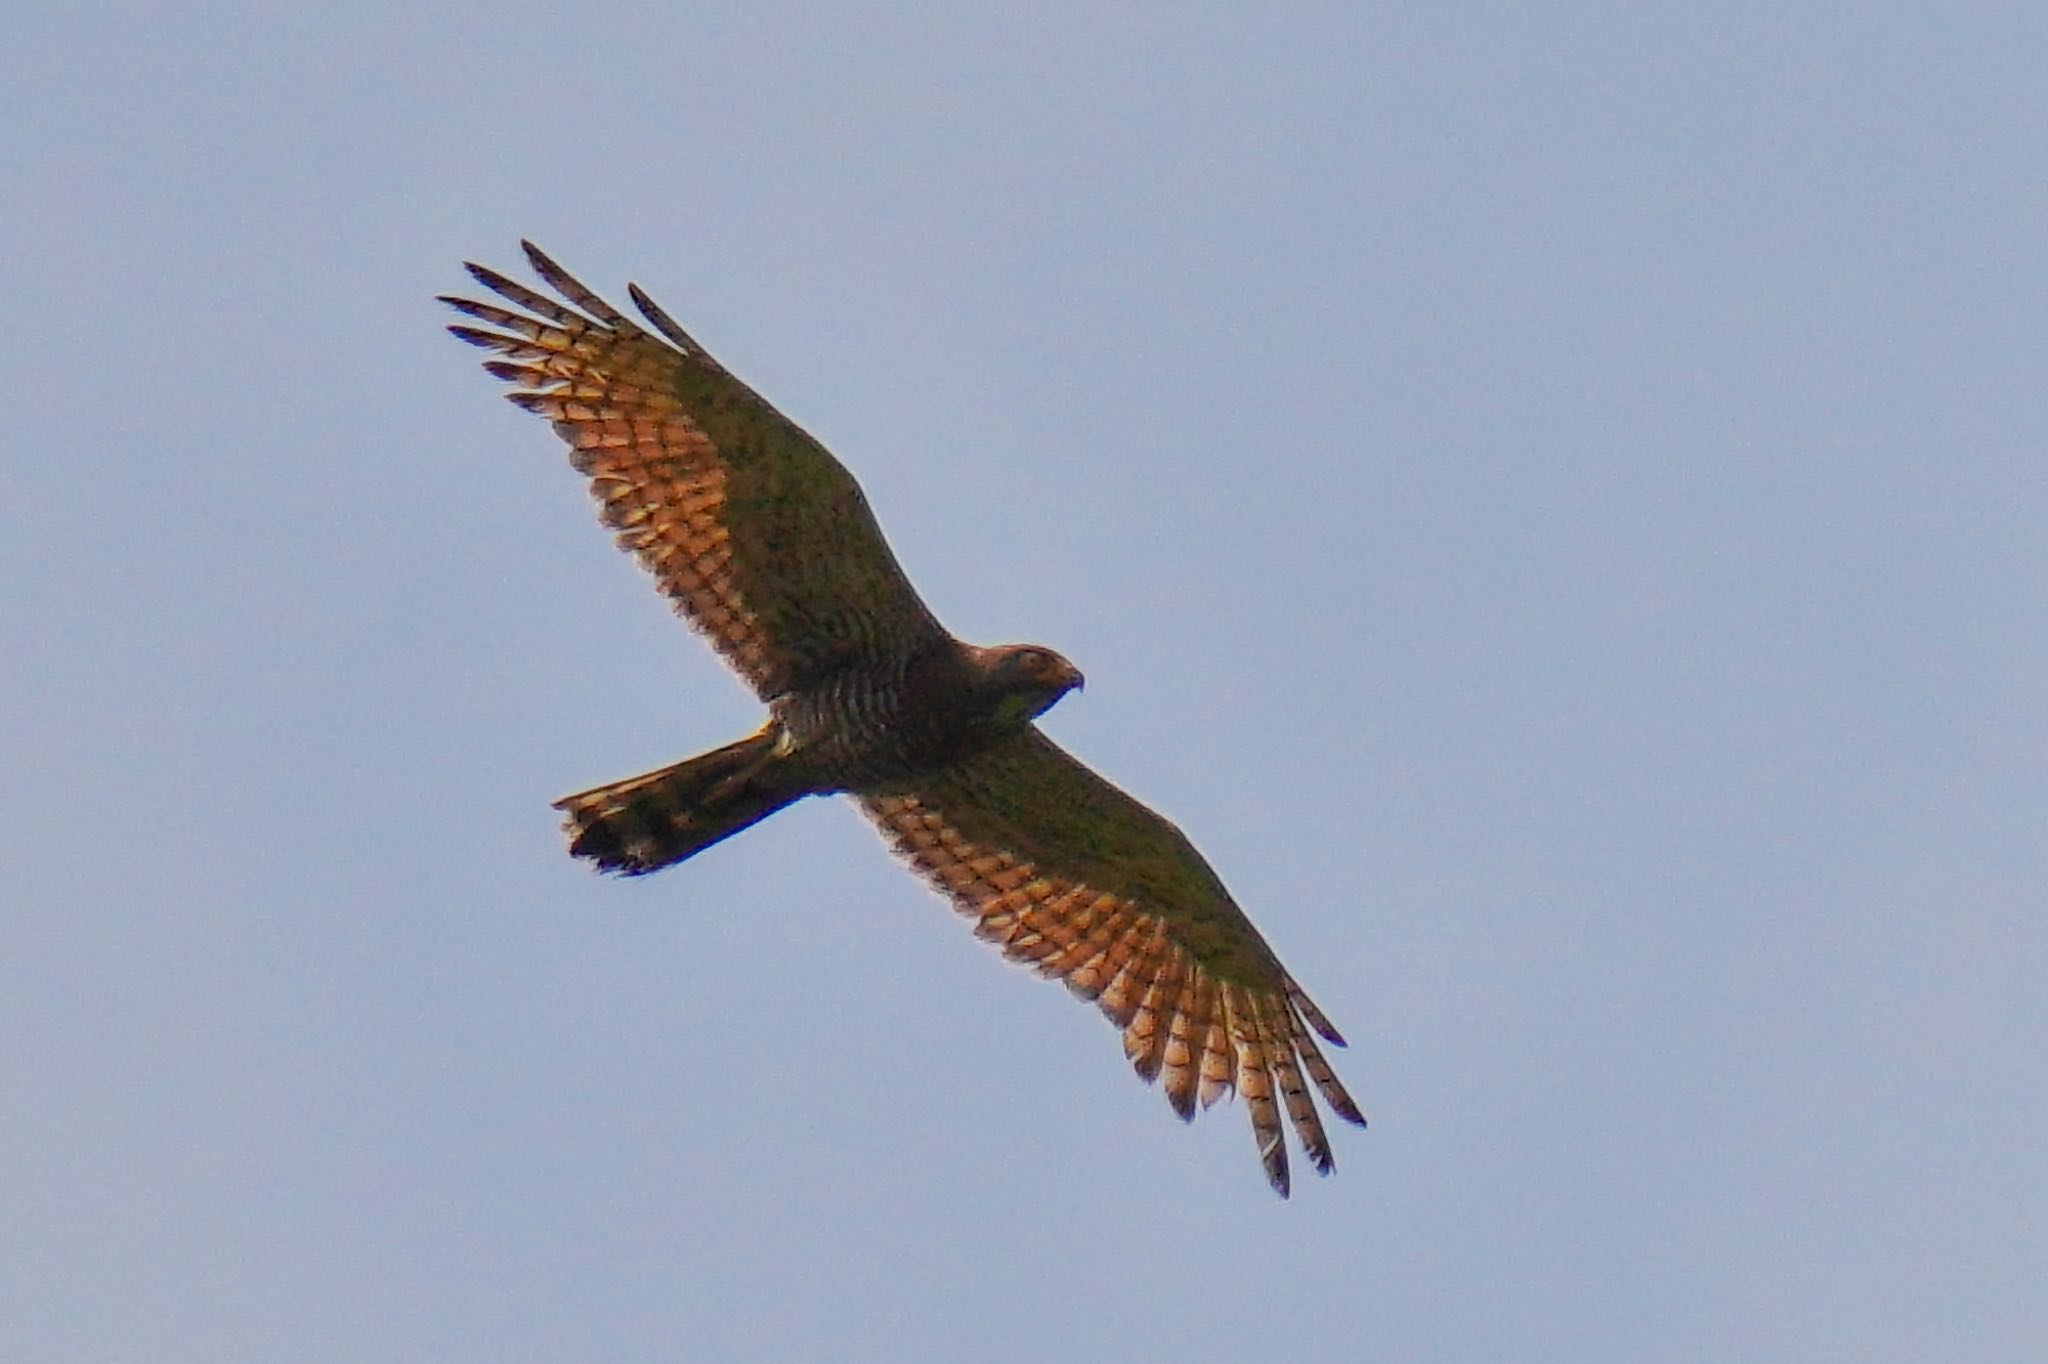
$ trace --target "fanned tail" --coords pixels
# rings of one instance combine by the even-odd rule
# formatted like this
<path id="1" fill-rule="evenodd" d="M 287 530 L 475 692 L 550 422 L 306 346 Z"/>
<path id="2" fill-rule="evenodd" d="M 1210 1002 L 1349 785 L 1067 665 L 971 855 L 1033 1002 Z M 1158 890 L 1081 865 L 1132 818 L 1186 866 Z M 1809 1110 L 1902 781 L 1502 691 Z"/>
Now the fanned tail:
<path id="1" fill-rule="evenodd" d="M 809 793 L 778 782 L 776 732 L 767 728 L 756 735 L 668 767 L 565 797 L 553 803 L 563 814 L 572 855 L 592 860 L 601 870 L 637 876 L 673 865 L 737 833 Z"/>

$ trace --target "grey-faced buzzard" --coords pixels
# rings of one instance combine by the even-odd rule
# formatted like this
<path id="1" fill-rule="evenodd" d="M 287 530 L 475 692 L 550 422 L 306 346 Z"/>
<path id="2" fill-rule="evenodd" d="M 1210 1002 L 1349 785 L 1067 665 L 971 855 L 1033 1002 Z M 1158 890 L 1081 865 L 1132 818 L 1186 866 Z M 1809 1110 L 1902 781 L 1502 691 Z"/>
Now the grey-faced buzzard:
<path id="1" fill-rule="evenodd" d="M 1284 1105 L 1309 1161 L 1328 1174 L 1333 1156 L 1310 1087 L 1344 1120 L 1365 1123 L 1316 1041 L 1342 1042 L 1180 830 L 1056 746 L 1033 721 L 1083 680 L 1069 661 L 1042 645 L 976 647 L 943 629 L 898 566 L 852 476 L 828 451 L 726 370 L 635 285 L 628 290 L 646 325 L 623 316 L 528 243 L 530 265 L 567 305 L 477 264 L 472 277 L 512 306 L 449 297 L 443 300 L 484 326 L 453 325 L 457 337 L 496 353 L 484 368 L 514 386 L 510 400 L 552 422 L 620 543 L 768 706 L 758 732 L 696 758 L 560 799 L 572 852 L 608 871 L 640 875 L 681 861 L 807 795 L 849 794 L 909 863 L 973 922 L 975 933 L 1096 1005 L 1122 1029 L 1127 1056 L 1184 1119 L 1234 1089 L 1243 1094 L 1268 1180 L 1284 1197 L 1290 1180 L 1279 1112 Z"/>

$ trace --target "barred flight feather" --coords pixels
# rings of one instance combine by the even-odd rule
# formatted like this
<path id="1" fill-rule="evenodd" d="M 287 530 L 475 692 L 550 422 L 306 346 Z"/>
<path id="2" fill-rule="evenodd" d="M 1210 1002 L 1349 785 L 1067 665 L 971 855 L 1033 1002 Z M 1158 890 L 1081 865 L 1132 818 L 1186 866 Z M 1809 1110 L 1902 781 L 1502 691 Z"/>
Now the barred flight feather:
<path id="1" fill-rule="evenodd" d="M 1275 1190 L 1286 1194 L 1290 1177 L 1280 1114 L 1283 1108 L 1309 1162 L 1322 1174 L 1334 1169 L 1332 1151 L 1309 1085 L 1345 1120 L 1363 1125 L 1364 1119 L 1329 1067 L 1303 1019 L 1313 1018 L 1328 1037 L 1332 1031 L 1290 977 L 1273 965 L 1258 982 L 1218 981 L 1166 909 L 1056 874 L 1017 846 L 1004 846 L 955 822 L 942 796 L 911 786 L 860 800 L 901 856 L 970 919 L 976 935 L 1000 945 L 1006 956 L 1061 980 L 1122 1028 L 1123 1048 L 1136 1073 L 1149 1083 L 1159 1080 L 1172 1111 L 1187 1120 L 1234 1089 L 1244 1096 L 1262 1163 Z"/>

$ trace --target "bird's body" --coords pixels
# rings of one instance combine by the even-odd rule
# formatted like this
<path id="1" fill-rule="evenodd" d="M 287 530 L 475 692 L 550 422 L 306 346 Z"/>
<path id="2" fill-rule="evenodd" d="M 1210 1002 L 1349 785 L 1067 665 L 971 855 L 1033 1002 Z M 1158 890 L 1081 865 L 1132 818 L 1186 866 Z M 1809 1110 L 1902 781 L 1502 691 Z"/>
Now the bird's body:
<path id="1" fill-rule="evenodd" d="M 1284 1196 L 1289 1178 L 1277 1110 L 1283 1103 L 1311 1161 L 1326 1174 L 1334 1163 L 1308 1086 L 1349 1122 L 1365 1121 L 1320 1054 L 1315 1035 L 1342 1044 L 1180 830 L 1054 746 L 1033 722 L 1082 680 L 1077 668 L 1043 645 L 974 646 L 953 638 L 927 610 L 894 560 L 855 481 L 824 448 L 733 377 L 635 286 L 630 293 L 655 333 L 624 317 L 528 244 L 532 265 L 575 309 L 477 265 L 473 277 L 525 312 L 453 297 L 443 301 L 499 330 L 459 325 L 450 330 L 505 357 L 485 367 L 518 387 L 509 397 L 552 421 L 621 542 L 768 705 L 768 721 L 754 734 L 693 759 L 561 799 L 572 852 L 616 873 L 643 874 L 685 859 L 808 795 L 851 794 L 904 858 L 975 921 L 976 932 L 1097 1004 L 1124 1029 L 1126 1053 L 1147 1081 L 1163 1076 L 1169 1101 L 1184 1118 L 1234 1088 L 1245 1096 L 1269 1179 Z"/>
<path id="2" fill-rule="evenodd" d="M 608 870 L 640 875 L 680 861 L 804 796 L 868 791 L 909 783 L 973 757 L 1012 735 L 1082 680 L 1071 664 L 1036 645 L 983 649 L 941 635 L 906 657 L 827 673 L 771 700 L 769 722 L 750 738 L 671 767 L 562 799 L 574 851 Z"/>
<path id="3" fill-rule="evenodd" d="M 797 756 L 805 760 L 819 791 L 857 791 L 959 760 L 1020 729 L 1082 680 L 1078 670 L 1049 650 L 1027 645 L 984 649 L 945 636 L 905 657 L 880 660 L 878 666 L 844 669 L 771 703 L 771 714 Z"/>

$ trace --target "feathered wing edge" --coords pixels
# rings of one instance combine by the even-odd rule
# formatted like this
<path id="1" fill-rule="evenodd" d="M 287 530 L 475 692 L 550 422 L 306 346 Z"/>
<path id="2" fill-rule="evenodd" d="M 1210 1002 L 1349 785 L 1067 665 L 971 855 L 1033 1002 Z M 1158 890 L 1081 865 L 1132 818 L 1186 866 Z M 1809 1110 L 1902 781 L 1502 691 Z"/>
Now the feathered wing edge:
<path id="1" fill-rule="evenodd" d="M 560 303 L 488 267 L 469 261 L 463 266 L 473 279 L 508 301 L 572 335 L 588 328 L 593 321 L 622 336 L 641 332 L 643 328 L 610 305 L 531 242 L 523 239 L 520 246 L 537 275 L 583 313 L 578 314 Z M 629 284 L 629 295 L 649 325 L 684 354 L 711 368 L 722 369 L 711 355 L 636 284 Z M 509 327 L 532 340 L 539 340 L 533 321 L 490 304 L 443 294 L 437 300 L 494 326 Z M 465 334 L 475 330 L 458 326 L 449 329 L 474 344 L 496 349 L 499 338 Z"/>
<path id="2" fill-rule="evenodd" d="M 1127 898 L 1043 874 L 1039 865 L 965 835 L 941 803 L 899 793 L 861 798 L 863 807 L 909 864 L 973 920 L 975 934 L 1096 1005 L 1123 1030 L 1124 1052 L 1145 1082 L 1160 1082 L 1171 1108 L 1186 1121 L 1234 1090 L 1244 1097 L 1267 1181 L 1284 1198 L 1290 1190 L 1289 1161 L 1279 1113 L 1283 1107 L 1308 1160 L 1324 1176 L 1335 1170 L 1333 1152 L 1310 1088 L 1343 1120 L 1363 1127 L 1368 1120 L 1334 1073 L 1317 1039 L 1341 1047 L 1344 1040 L 1297 984 L 1274 963 L 1272 986 L 1220 980 L 1173 931 L 1169 918 Z"/>
<path id="3" fill-rule="evenodd" d="M 448 328 L 460 340 L 496 353 L 483 368 L 514 387 L 507 399 L 550 422 L 599 503 L 600 517 L 690 624 L 706 636 L 763 700 L 782 694 L 862 651 L 908 657 L 944 633 L 900 567 L 852 474 L 825 448 L 725 368 L 636 284 L 628 289 L 648 326 L 632 321 L 530 243 L 522 243 L 535 273 L 560 299 L 473 262 L 465 268 L 498 302 L 444 295 L 440 300 L 469 318 Z"/>

